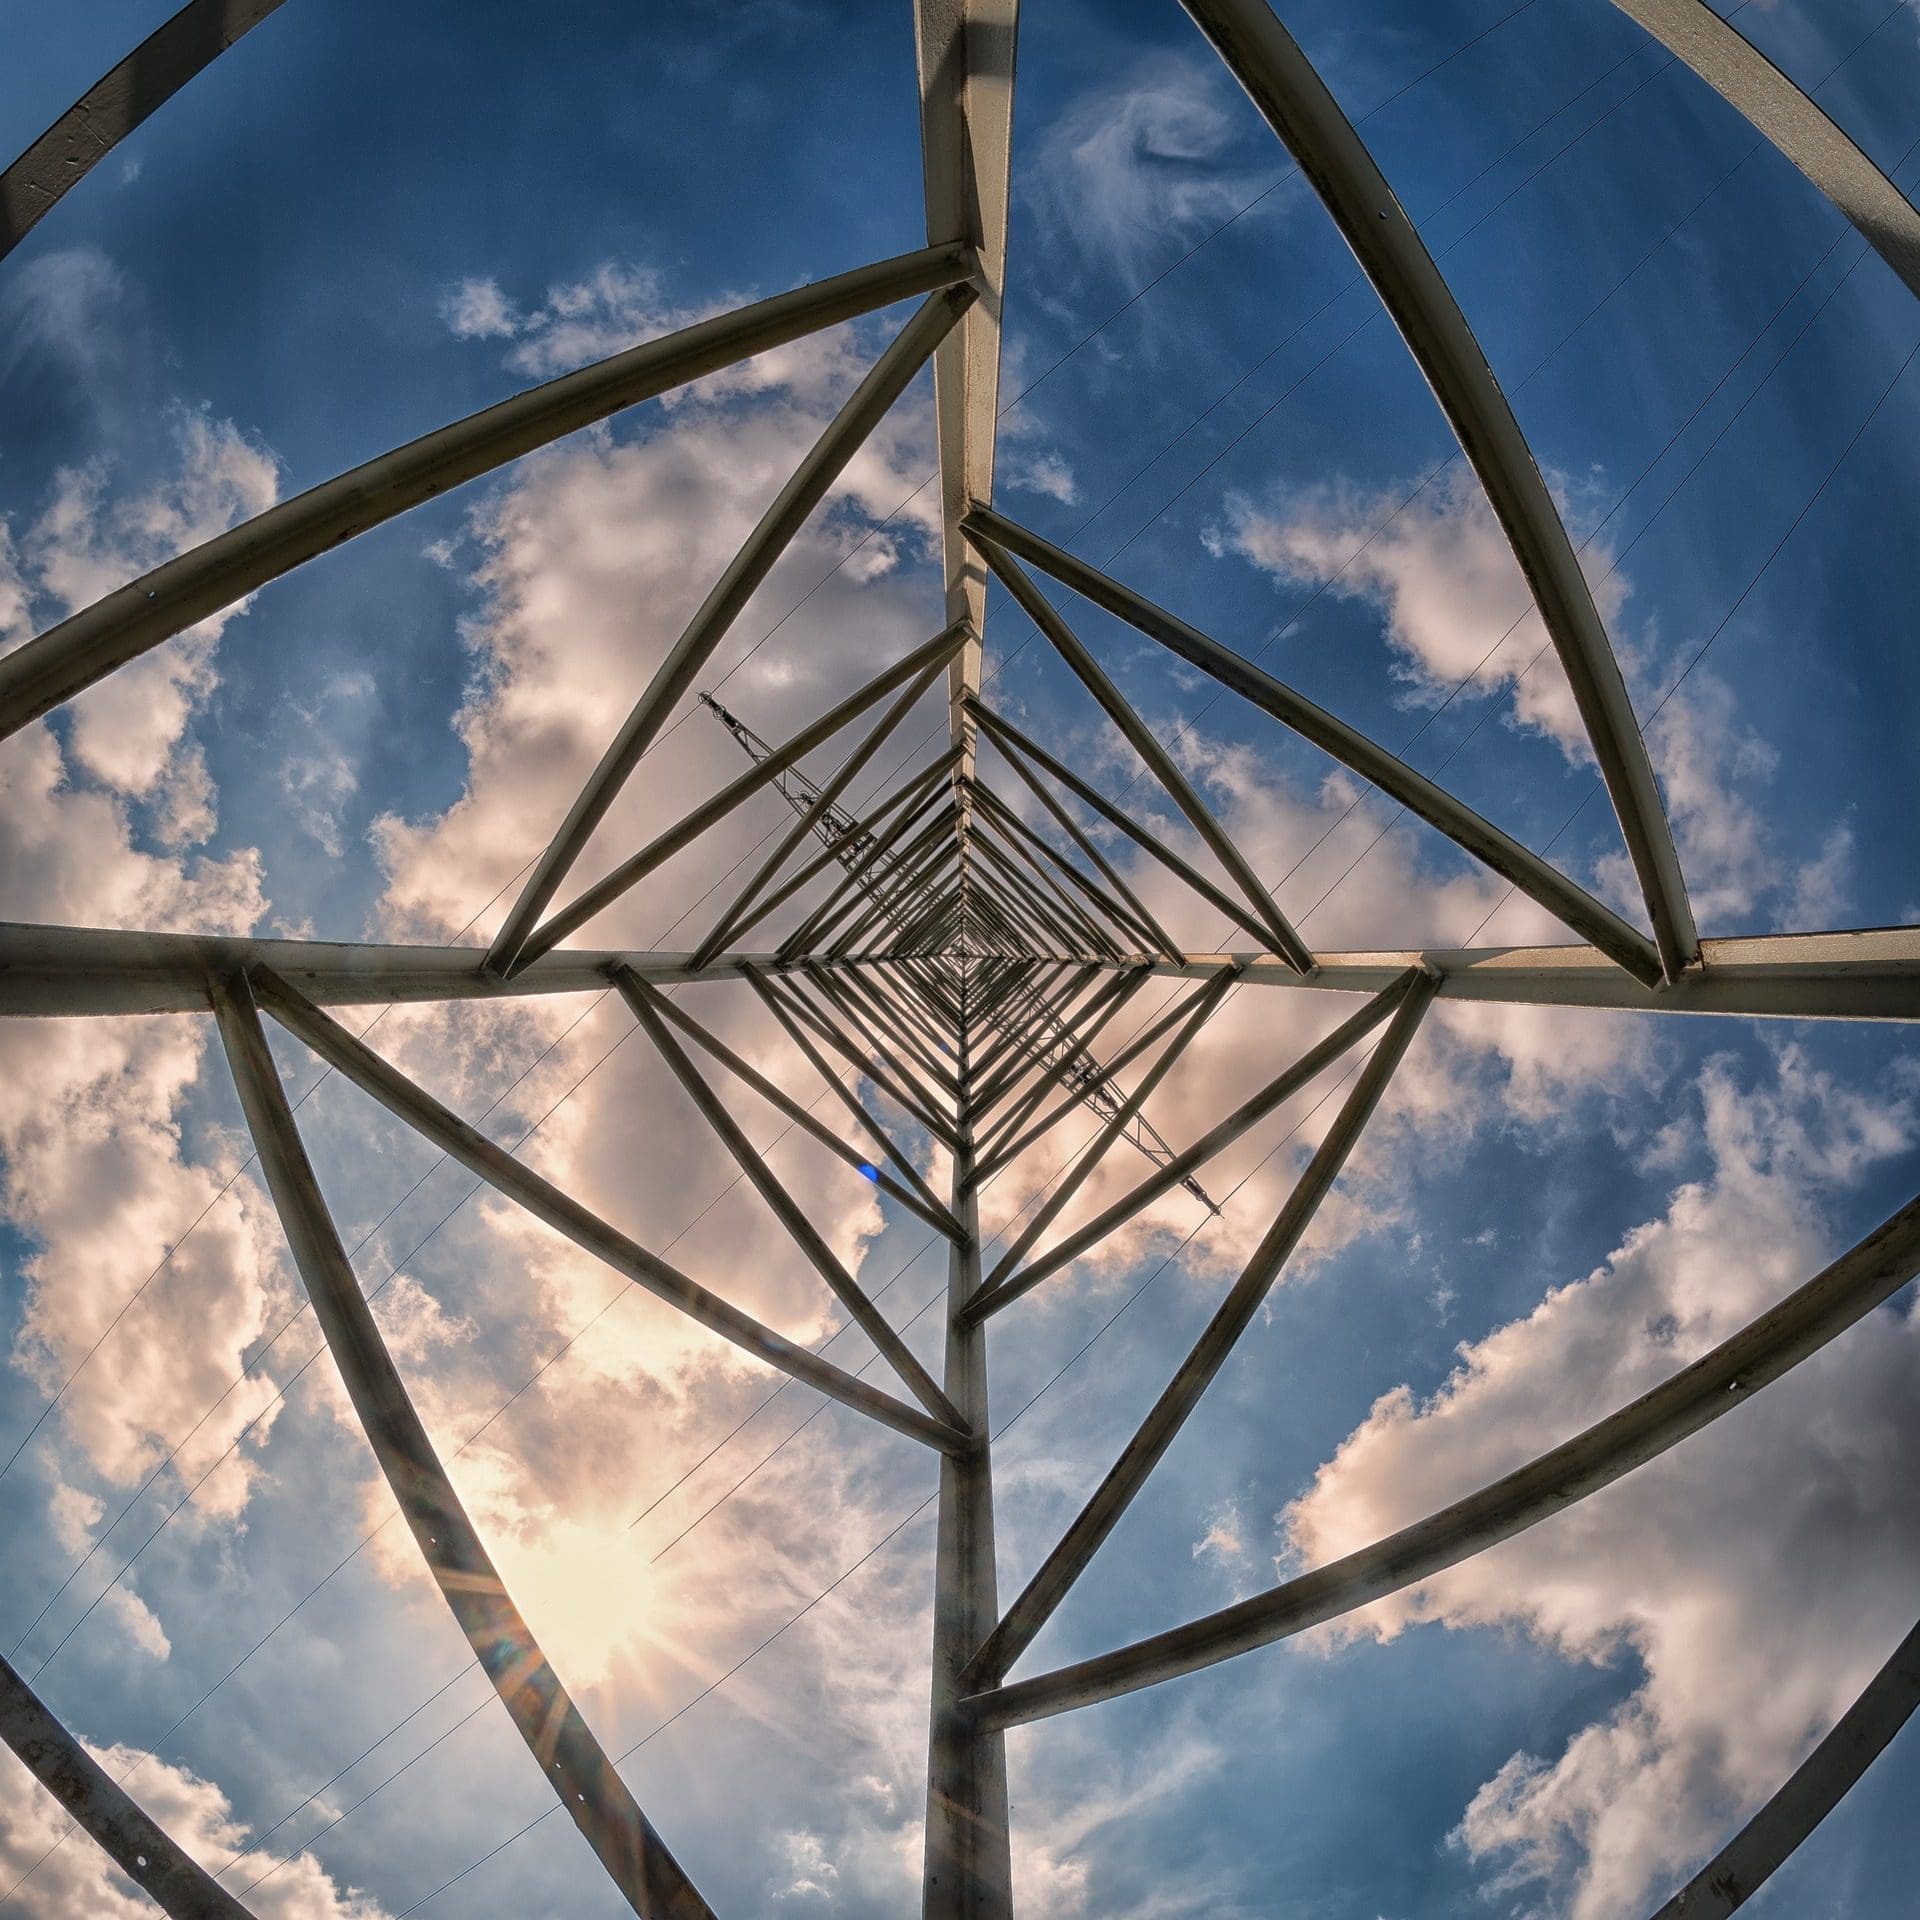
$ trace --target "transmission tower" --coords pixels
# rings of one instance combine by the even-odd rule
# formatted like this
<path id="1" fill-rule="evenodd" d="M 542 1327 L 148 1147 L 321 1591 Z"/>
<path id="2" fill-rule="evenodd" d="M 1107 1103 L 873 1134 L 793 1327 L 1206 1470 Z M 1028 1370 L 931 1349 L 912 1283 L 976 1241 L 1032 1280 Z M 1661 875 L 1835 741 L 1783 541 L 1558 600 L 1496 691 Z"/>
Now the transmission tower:
<path id="1" fill-rule="evenodd" d="M 0 658 L 0 741 L 308 560 L 538 448 L 774 347 L 912 302 L 911 310 L 664 655 L 483 949 L 0 924 L 0 1018 L 214 1015 L 263 1176 L 335 1366 L 427 1567 L 551 1794 L 635 1914 L 701 1920 L 712 1913 L 545 1657 L 451 1483 L 353 1273 L 266 1039 L 270 1020 L 490 1187 L 719 1339 L 922 1450 L 937 1497 L 923 1907 L 927 1920 L 1006 1920 L 1012 1909 L 1006 1732 L 1241 1657 L 1426 1580 L 1582 1500 L 1726 1416 L 1895 1295 L 1920 1269 L 1918 1198 L 1758 1319 L 1627 1405 L 1413 1526 L 1193 1620 L 1047 1671 L 1013 1671 L 1139 1495 L 1301 1244 L 1435 1001 L 1804 1019 L 1920 1021 L 1920 932 L 1908 927 L 1702 940 L 1641 730 L 1578 556 L 1515 416 L 1430 252 L 1343 110 L 1264 0 L 1183 0 L 1187 11 L 1320 197 L 1442 408 L 1524 575 L 1572 694 L 1640 896 L 1632 921 L 1423 774 L 1213 636 L 993 507 L 1017 0 L 914 0 L 928 244 L 651 339 L 400 446 L 154 568 Z M 609 987 L 891 1375 L 880 1385 L 806 1350 L 600 1217 L 430 1094 L 334 1016 L 341 1008 L 581 992 Z M 1217 1212 L 1195 1175 L 1297 1095 L 1338 1072 L 1339 1104 L 1286 1198 L 1136 1432 L 1017 1596 L 1002 1605 L 996 1568 L 986 1326 L 1179 1188 Z M 569 900 L 561 894 L 584 849 L 775 565 L 892 405 L 931 364 L 938 443 L 943 625 L 777 744 L 709 701 L 751 765 Z M 1310 949 L 1251 861 L 1055 604 L 1086 599 L 1423 821 L 1567 929 L 1563 946 L 1348 952 Z M 920 1360 L 741 1129 L 690 1047 L 934 1228 L 949 1250 L 938 1372 Z M 1911 290 L 1920 294 L 1920 215 L 1822 109 L 1699 0 L 1615 0 L 1796 164 Z M 191 0 L 0 176 L 2 255 L 116 143 L 273 10 L 275 0 Z M 247 1909 L 1 1660 L 0 1735 L 84 1831 L 170 1915 L 245 1915 Z M 1766 1878 L 1859 1778 L 1920 1698 L 1920 1643 L 1909 1637 L 1802 1765 L 1657 1917 L 1727 1913 Z M 1026 733 L 986 693 L 981 664 L 991 579 L 1125 743 L 1211 863 L 1205 870 Z M 1347 1017 L 1177 1152 L 1141 1110 L 1230 995 L 1309 995 Z M 691 953 L 583 947 L 575 936 L 771 785 L 796 817 Z M 983 1263 L 981 1186 L 1083 1112 L 1098 1130 L 992 1268 Z M 744 984 L 839 1122 L 829 1126 L 665 990 Z M 1083 808 L 1129 845 L 1125 865 L 1229 924 L 1232 951 L 1188 951 L 1080 822 Z M 938 706 L 939 756 L 855 811 L 850 783 L 924 703 Z M 1103 1033 L 1147 980 L 1165 982 L 1172 1004 L 1120 1048 L 1096 1055 Z M 1150 1164 L 1123 1192 L 1088 1188 L 1122 1142 Z M 798 768 L 832 741 L 844 758 L 824 781 Z"/>

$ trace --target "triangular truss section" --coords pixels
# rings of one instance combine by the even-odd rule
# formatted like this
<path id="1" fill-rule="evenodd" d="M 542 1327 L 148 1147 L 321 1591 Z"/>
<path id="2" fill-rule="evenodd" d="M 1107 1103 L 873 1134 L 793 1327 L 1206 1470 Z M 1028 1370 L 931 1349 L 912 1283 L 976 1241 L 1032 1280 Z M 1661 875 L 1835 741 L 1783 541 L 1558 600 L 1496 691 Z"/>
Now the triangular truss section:
<path id="1" fill-rule="evenodd" d="M 635 1914 L 707 1920 L 711 1910 L 642 1812 L 527 1628 L 452 1488 L 354 1279 L 266 1044 L 263 1013 L 439 1149 L 600 1261 L 763 1363 L 931 1452 L 939 1475 L 923 1914 L 930 1920 L 1006 1920 L 1012 1910 L 1005 1730 L 1235 1658 L 1421 1581 L 1587 1496 L 1731 1411 L 1897 1293 L 1920 1269 L 1918 1199 L 1765 1315 L 1631 1404 L 1438 1514 L 1215 1613 L 1048 1673 L 1013 1673 L 1175 1440 L 1291 1259 L 1437 999 L 1662 1012 L 1920 1021 L 1920 930 L 1890 929 L 1701 941 L 1648 754 L 1590 589 L 1518 423 L 1436 265 L 1355 130 L 1264 0 L 1185 0 L 1187 10 L 1321 198 L 1422 370 L 1518 561 L 1576 701 L 1646 908 L 1645 932 L 1427 777 L 1223 642 L 992 507 L 1017 0 L 914 0 L 928 244 L 650 340 L 393 449 L 135 579 L 0 659 L 0 739 L 311 557 L 567 434 L 817 330 L 917 302 L 719 577 L 614 734 L 485 950 L 0 926 L 0 1015 L 216 1014 L 228 1064 L 297 1266 L 356 1411 L 428 1567 L 548 1785 Z M 427 1093 L 334 1018 L 338 1007 L 611 989 L 766 1207 L 896 1376 L 890 1392 L 800 1347 L 610 1225 Z M 1176 1190 L 1216 1214 L 1201 1173 L 1312 1081 L 1342 1069 L 1340 1108 L 1232 1285 L 1138 1429 L 1012 1604 L 998 1602 L 987 1371 L 989 1325 Z M 1561 921 L 1578 944 L 1522 949 L 1314 953 L 1253 863 L 1060 611 L 1054 588 L 1110 613 L 1354 772 Z M 743 696 L 701 696 L 747 760 L 736 777 L 570 897 L 561 892 L 644 755 L 689 703 L 744 608 L 891 406 L 932 365 L 945 623 L 780 742 L 761 737 Z M 1838 127 L 1698 0 L 1618 0 L 1791 157 L 1911 286 L 1920 290 L 1920 217 Z M 721 1096 L 741 1085 L 946 1242 L 940 1377 L 910 1350 Z M 982 650 L 991 580 L 1032 622 L 1208 852 L 1215 879 L 984 697 Z M 121 135 L 273 9 L 271 0 L 193 0 L 0 177 L 1 254 Z M 0 1660 L 0 1736 L 170 1915 L 246 1914 Z M 1920 1699 L 1920 1660 L 1910 1639 L 1770 1804 L 1660 1914 L 1673 1920 L 1727 1879 L 1755 1887 L 1855 1781 Z M 1186 1146 L 1171 1145 L 1151 1112 L 1230 999 L 1281 991 L 1345 995 L 1346 1017 Z M 772 793 L 791 810 L 683 954 L 574 945 L 642 880 Z M 1074 1117 L 1094 1130 L 989 1270 L 982 1255 L 980 1189 Z M 793 1071 L 783 1081 L 725 1041 L 673 991 L 713 980 L 743 984 Z M 1188 953 L 1147 901 L 1147 861 L 1229 922 L 1236 951 Z M 1063 1233 L 1067 1210 L 1116 1162 L 1145 1166 L 1120 1196 Z"/>

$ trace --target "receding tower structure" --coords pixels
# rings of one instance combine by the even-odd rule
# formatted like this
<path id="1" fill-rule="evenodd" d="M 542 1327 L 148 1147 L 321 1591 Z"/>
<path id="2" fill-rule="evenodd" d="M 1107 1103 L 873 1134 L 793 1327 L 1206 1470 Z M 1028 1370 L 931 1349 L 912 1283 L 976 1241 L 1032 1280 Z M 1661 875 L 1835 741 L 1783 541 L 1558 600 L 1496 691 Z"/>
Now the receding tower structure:
<path id="1" fill-rule="evenodd" d="M 1020 1671 L 1022 1657 L 1135 1500 L 1293 1257 L 1436 999 L 1690 1015 L 1920 1021 L 1920 930 L 1701 938 L 1640 724 L 1560 511 L 1441 272 L 1359 136 L 1266 0 L 1185 0 L 1187 12 L 1318 194 L 1427 379 L 1519 563 L 1576 703 L 1645 911 L 1638 925 L 1420 772 L 1200 627 L 1022 526 L 993 506 L 1017 0 L 916 0 L 927 245 L 699 322 L 538 386 L 341 474 L 141 576 L 0 659 L 2 737 L 322 552 L 529 451 L 773 347 L 910 299 L 917 304 L 687 622 L 485 946 L 455 949 L 8 924 L 0 928 L 0 1015 L 214 1014 L 265 1180 L 332 1358 L 423 1558 L 553 1793 L 637 1915 L 692 1920 L 712 1912 L 546 1659 L 455 1491 L 356 1281 L 265 1038 L 270 1021 L 504 1197 L 753 1358 L 925 1446 L 938 1476 L 924 1903 L 927 1920 L 1003 1920 L 1012 1912 L 1006 1730 L 1244 1656 L 1419 1582 L 1559 1512 L 1724 1418 L 1896 1293 L 1920 1270 L 1919 1198 L 1733 1337 L 1533 1461 L 1385 1539 L 1182 1625 L 1054 1671 Z M 348 1007 L 576 992 L 608 986 L 894 1377 L 882 1387 L 800 1347 L 594 1214 L 415 1084 L 339 1018 Z M 1212 1211 L 1207 1164 L 1334 1064 L 1355 1069 L 1305 1170 L 1137 1430 L 1024 1588 L 1007 1594 L 996 1579 L 989 1324 L 1175 1188 Z M 1190 777 L 1074 631 L 1084 600 L 1315 746 L 1561 921 L 1568 945 L 1329 953 L 1309 946 Z M 798 731 L 773 743 L 700 689 L 717 645 L 883 417 L 928 364 L 936 393 L 945 623 Z M 726 1094 L 742 1082 L 948 1243 L 940 1374 L 922 1364 L 734 1119 Z M 1824 113 L 1699 0 L 1616 0 L 1788 156 L 1920 294 L 1920 215 Z M 265 15 L 274 0 L 193 0 L 6 172 L 0 222 L 10 247 L 97 158 Z M 988 586 L 995 580 L 1040 632 L 1205 851 L 1206 871 L 1052 754 L 982 686 Z M 246 1913 L 53 1716 L 12 1666 L 0 1661 L 0 1734 L 90 1836 L 171 1915 Z M 1920 1687 L 1920 1641 L 1910 1638 L 1799 1770 L 1658 1918 L 1731 1913 L 1839 1800 L 1906 1719 Z M 1333 995 L 1346 1017 L 1301 1057 L 1273 1059 L 1260 1092 L 1179 1149 L 1149 1118 L 1153 1095 L 1230 993 Z M 769 788 L 786 796 L 794 819 L 687 952 L 612 952 L 581 944 L 602 911 Z M 644 755 L 698 696 L 745 750 L 738 775 L 590 885 L 568 892 L 578 858 Z M 1053 1195 L 991 1264 L 982 1255 L 977 1189 L 1074 1113 L 1099 1127 Z M 743 981 L 840 1104 L 824 1122 L 707 1028 L 697 987 Z M 856 809 L 847 795 L 918 702 L 945 686 L 946 751 L 883 799 Z M 1238 929 L 1231 952 L 1185 952 L 1121 866 L 1156 863 Z M 1109 1155 L 1139 1175 L 1121 1199 L 1060 1240 L 1047 1231 Z M 1148 980 L 1188 983 L 1158 1020 L 1118 1047 L 1110 1024 Z"/>

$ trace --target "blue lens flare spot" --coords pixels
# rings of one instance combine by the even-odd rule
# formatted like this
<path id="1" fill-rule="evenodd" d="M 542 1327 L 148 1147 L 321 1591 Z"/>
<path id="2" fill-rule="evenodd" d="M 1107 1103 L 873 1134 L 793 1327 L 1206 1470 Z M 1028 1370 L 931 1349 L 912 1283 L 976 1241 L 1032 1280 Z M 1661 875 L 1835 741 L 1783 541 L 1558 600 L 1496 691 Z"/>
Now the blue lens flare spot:
<path id="1" fill-rule="evenodd" d="M 878 1183 L 879 1177 L 878 1171 L 872 1164 L 862 1163 L 858 1169 L 868 1180 Z"/>

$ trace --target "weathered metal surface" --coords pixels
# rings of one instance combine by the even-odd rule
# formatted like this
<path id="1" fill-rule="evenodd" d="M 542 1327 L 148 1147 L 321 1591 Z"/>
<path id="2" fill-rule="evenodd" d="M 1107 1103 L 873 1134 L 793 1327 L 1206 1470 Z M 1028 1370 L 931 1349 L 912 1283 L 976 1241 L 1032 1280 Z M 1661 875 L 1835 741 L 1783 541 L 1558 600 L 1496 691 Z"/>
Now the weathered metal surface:
<path id="1" fill-rule="evenodd" d="M 164 1912 L 178 1920 L 250 1920 L 249 1909 L 217 1883 L 92 1757 L 4 1658 L 0 1657 L 0 1738 L 84 1831 Z"/>
<path id="2" fill-rule="evenodd" d="M 0 258 L 4 258 L 49 211 L 105 156 L 223 52 L 276 10 L 283 0 L 190 0 L 90 89 L 0 175 Z"/>
<path id="3" fill-rule="evenodd" d="M 1915 295 L 1920 295 L 1920 213 L 1901 191 L 1805 92 L 1702 0 L 1613 0 L 1613 4 L 1643 27 L 1721 95 L 1834 203 Z"/>

